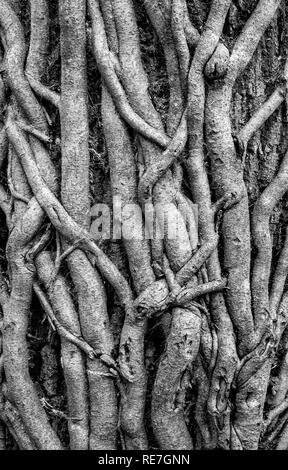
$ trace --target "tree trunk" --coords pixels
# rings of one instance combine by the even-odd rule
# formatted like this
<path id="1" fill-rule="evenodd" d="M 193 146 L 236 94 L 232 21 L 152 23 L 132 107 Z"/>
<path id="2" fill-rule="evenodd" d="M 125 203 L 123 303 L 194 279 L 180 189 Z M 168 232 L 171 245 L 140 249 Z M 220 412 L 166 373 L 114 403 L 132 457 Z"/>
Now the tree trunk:
<path id="1" fill-rule="evenodd" d="M 287 150 L 288 10 L 285 0 L 60 0 L 0 0 L 0 267 L 0 449 L 51 450 L 111 450 L 288 449 L 288 233 L 287 228 L 288 156 Z"/>

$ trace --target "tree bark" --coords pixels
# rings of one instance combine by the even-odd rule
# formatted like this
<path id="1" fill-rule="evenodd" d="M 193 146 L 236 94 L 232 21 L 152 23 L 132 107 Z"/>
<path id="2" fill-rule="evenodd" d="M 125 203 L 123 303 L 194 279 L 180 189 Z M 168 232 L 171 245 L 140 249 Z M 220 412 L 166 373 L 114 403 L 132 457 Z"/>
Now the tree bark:
<path id="1" fill-rule="evenodd" d="M 0 450 L 14 448 L 34 450 L 109 450 L 288 449 L 287 310 L 288 237 L 287 224 L 288 157 L 287 148 L 288 10 L 285 1 L 187 0 L 52 0 L 0 0 Z"/>

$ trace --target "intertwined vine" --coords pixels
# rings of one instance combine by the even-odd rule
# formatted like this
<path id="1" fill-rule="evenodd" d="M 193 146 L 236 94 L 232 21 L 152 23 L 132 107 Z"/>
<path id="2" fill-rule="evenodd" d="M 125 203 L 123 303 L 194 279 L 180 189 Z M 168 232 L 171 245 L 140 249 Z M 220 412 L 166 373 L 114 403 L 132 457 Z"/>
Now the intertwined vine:
<path id="1" fill-rule="evenodd" d="M 49 418 L 49 405 L 41 398 L 29 371 L 28 337 L 31 306 L 35 297 L 61 341 L 61 356 L 68 407 L 67 418 L 70 449 L 147 449 L 152 443 L 162 449 L 256 449 L 263 438 L 279 449 L 288 448 L 287 302 L 288 236 L 279 255 L 275 256 L 269 219 L 288 189 L 288 153 L 283 158 L 272 182 L 261 192 L 251 211 L 244 172 L 249 140 L 284 102 L 287 94 L 288 65 L 282 57 L 280 75 L 269 98 L 235 134 L 230 115 L 234 87 L 251 60 L 269 24 L 283 12 L 281 0 L 259 0 L 234 41 L 227 41 L 224 30 L 228 14 L 235 2 L 228 0 L 210 0 L 208 17 L 197 30 L 191 1 L 181 0 L 59 0 L 61 92 L 50 89 L 42 80 L 48 64 L 50 15 L 47 0 L 31 0 L 29 49 L 17 0 L 0 0 L 1 73 L 0 80 L 0 165 L 7 178 L 0 188 L 0 207 L 5 215 L 7 228 L 6 263 L 0 278 L 1 329 L 0 350 L 0 447 L 5 448 L 8 432 L 21 449 L 60 449 L 65 445 Z M 128 274 L 109 255 L 103 243 L 95 241 L 91 233 L 91 207 L 89 174 L 91 130 L 89 126 L 87 47 L 92 49 L 98 75 L 89 79 L 89 86 L 101 86 L 101 130 L 106 144 L 111 196 L 120 196 L 122 204 L 139 203 L 144 217 L 130 229 L 142 234 L 145 224 L 145 206 L 169 205 L 169 217 L 177 221 L 177 237 L 124 237 L 121 241 L 129 267 Z M 164 119 L 150 94 L 150 80 L 143 60 L 136 10 L 140 3 L 161 45 L 169 87 L 168 105 Z M 152 380 L 148 373 L 147 334 L 154 319 L 158 319 L 165 342 Z M 276 391 L 267 405 L 267 390 L 280 345 L 283 354 L 277 370 Z M 107 295 L 112 290 L 118 298 L 118 306 L 112 316 Z M 60 116 L 61 137 L 55 141 L 52 130 Z M 51 159 L 51 148 L 58 148 L 59 162 Z M 70 276 L 62 274 L 64 264 Z"/>

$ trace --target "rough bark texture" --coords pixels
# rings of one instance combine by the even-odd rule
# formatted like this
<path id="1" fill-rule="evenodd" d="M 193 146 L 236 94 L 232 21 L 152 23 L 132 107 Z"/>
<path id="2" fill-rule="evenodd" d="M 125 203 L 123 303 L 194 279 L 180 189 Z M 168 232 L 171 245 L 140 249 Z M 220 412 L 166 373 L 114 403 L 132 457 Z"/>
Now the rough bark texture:
<path id="1" fill-rule="evenodd" d="M 52 449 L 107 450 L 288 449 L 288 232 L 287 228 L 288 154 L 287 150 L 288 10 L 285 0 L 52 0 L 0 0 L 0 450 L 11 449 L 48 450 Z"/>

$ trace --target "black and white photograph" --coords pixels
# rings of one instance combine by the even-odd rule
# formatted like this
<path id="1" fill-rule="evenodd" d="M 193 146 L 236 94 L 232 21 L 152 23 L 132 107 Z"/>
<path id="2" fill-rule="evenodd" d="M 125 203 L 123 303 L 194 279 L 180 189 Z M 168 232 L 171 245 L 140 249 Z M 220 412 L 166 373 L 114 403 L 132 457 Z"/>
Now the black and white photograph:
<path id="1" fill-rule="evenodd" d="M 257 456 L 288 448 L 288 0 L 0 0 L 0 449 L 3 454 L 25 456 L 27 451 L 62 451 L 55 455 L 78 455 L 80 466 L 84 455 L 92 455 L 90 467 L 114 466 L 118 468 L 196 465 L 197 454 L 214 456 L 245 455 L 258 450 Z"/>

